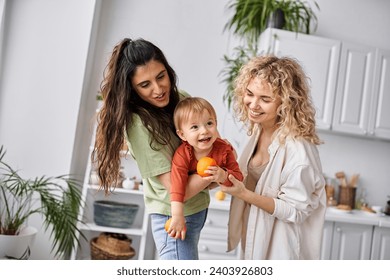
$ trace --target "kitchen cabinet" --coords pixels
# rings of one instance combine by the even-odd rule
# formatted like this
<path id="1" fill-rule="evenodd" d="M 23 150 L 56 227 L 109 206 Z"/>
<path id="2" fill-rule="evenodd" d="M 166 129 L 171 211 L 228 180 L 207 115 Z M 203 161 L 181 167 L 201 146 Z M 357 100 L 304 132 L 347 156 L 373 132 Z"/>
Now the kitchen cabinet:
<path id="1" fill-rule="evenodd" d="M 390 260 L 390 216 L 380 215 L 358 210 L 343 211 L 333 207 L 328 207 L 325 218 L 323 240 L 321 250 L 321 259 L 330 260 L 328 259 L 341 260 L 353 260 L 362 259 L 360 260 L 377 259 Z"/>
<path id="2" fill-rule="evenodd" d="M 337 78 L 339 59 L 341 46 L 341 42 L 336 40 L 282 30 L 269 28 L 261 34 L 259 48 L 260 53 L 271 53 L 280 56 L 289 56 L 297 59 L 300 63 L 309 77 L 311 86 L 311 92 L 314 105 L 316 109 L 316 117 L 317 127 L 323 129 L 330 129 L 332 124 L 334 103 L 337 83 Z"/>
<path id="3" fill-rule="evenodd" d="M 368 128 L 368 124 L 371 112 L 370 108 L 373 90 L 375 58 L 376 50 L 372 47 L 368 47 L 354 44 L 342 43 L 337 91 L 335 102 L 334 119 L 332 129 L 335 131 L 350 133 L 360 135 L 366 135 L 369 133 Z"/>
<path id="4" fill-rule="evenodd" d="M 320 259 L 325 260 L 369 260 L 371 256 L 371 246 L 373 227 L 372 225 L 327 221 L 325 221 L 324 226 L 323 236 Z"/>
<path id="5" fill-rule="evenodd" d="M 371 259 L 376 260 L 390 260 L 390 228 L 388 227 L 381 227 L 375 226 L 374 229 L 373 239 L 372 246 Z"/>
<path id="6" fill-rule="evenodd" d="M 132 240 L 132 246 L 135 250 L 136 254 L 132 259 L 144 260 L 145 259 L 153 259 L 155 250 L 154 243 L 151 234 L 149 216 L 145 209 L 142 190 L 125 189 L 117 186 L 107 197 L 103 190 L 99 190 L 99 188 L 94 177 L 94 169 L 90 159 L 90 153 L 86 170 L 82 193 L 82 204 L 80 208 L 79 214 L 82 218 L 83 222 L 78 224 L 78 228 L 82 231 L 87 240 L 80 238 L 80 244 L 76 246 L 71 255 L 71 259 L 90 259 L 90 240 L 103 232 L 108 232 L 124 234 Z M 94 214 L 93 207 L 94 200 L 102 200 L 115 201 L 125 203 L 134 203 L 140 206 L 131 228 L 125 228 L 105 227 L 96 225 L 93 218 Z M 139 172 L 135 162 L 127 153 L 121 151 L 121 164 L 123 168 L 123 173 L 130 178 L 139 176 Z M 94 134 L 91 143 L 90 152 L 93 150 Z"/>
<path id="7" fill-rule="evenodd" d="M 390 51 L 372 47 L 316 36 L 269 28 L 263 32 L 260 38 L 260 53 L 270 53 L 280 56 L 290 56 L 296 58 L 301 64 L 310 79 L 312 99 L 316 110 L 317 129 L 328 130 L 341 133 L 385 139 L 390 140 L 390 113 L 388 109 L 390 105 L 390 72 L 389 67 Z"/>
<path id="8" fill-rule="evenodd" d="M 390 104 L 390 72 L 389 67 L 390 51 L 372 47 L 347 43 L 343 43 L 341 50 L 340 64 L 338 84 L 335 102 L 334 118 L 332 130 L 341 132 L 384 139 L 390 139 L 390 111 L 387 109 Z"/>
<path id="9" fill-rule="evenodd" d="M 331 258 L 332 245 L 334 226 L 334 222 L 325 221 L 324 224 L 322 240 L 321 249 L 320 259 L 323 260 L 330 260 Z"/>
<path id="10" fill-rule="evenodd" d="M 386 139 L 390 139 L 390 110 L 387 108 L 390 108 L 390 50 L 377 49 L 376 54 L 375 72 L 374 79 L 374 88 L 372 96 L 373 99 L 371 109 L 371 113 L 369 125 L 369 133 L 373 134 L 374 136 Z"/>
<path id="11" fill-rule="evenodd" d="M 371 253 L 371 246 L 373 227 L 374 226 L 357 224 L 347 223 L 335 222 L 334 227 L 332 244 L 331 259 L 336 260 L 369 260 Z"/>
<path id="12" fill-rule="evenodd" d="M 390 217 L 386 216 L 378 216 L 374 214 L 358 210 L 354 210 L 349 212 L 331 208 L 328 208 L 326 213 L 323 232 L 320 259 L 323 260 L 360 260 L 379 259 L 390 260 Z M 223 201 L 216 200 L 214 196 L 216 189 L 210 191 L 211 199 L 208 215 L 205 225 L 201 233 L 199 244 L 199 258 L 204 260 L 211 259 L 240 259 L 240 245 L 232 252 L 226 253 L 227 243 L 227 227 L 230 204 L 230 195 Z"/>

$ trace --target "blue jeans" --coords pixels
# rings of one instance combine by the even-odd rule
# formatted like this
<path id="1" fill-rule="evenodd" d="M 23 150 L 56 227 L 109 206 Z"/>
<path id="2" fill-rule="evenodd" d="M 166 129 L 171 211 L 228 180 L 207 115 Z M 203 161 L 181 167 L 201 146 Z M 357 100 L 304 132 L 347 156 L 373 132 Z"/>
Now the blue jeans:
<path id="1" fill-rule="evenodd" d="M 175 239 L 169 236 L 165 230 L 164 226 L 169 217 L 169 216 L 158 214 L 151 214 L 151 225 L 153 236 L 159 256 L 161 260 L 199 260 L 198 251 L 198 245 L 201 229 L 203 228 L 207 215 L 207 208 L 197 213 L 185 217 L 187 230 L 185 240 Z"/>

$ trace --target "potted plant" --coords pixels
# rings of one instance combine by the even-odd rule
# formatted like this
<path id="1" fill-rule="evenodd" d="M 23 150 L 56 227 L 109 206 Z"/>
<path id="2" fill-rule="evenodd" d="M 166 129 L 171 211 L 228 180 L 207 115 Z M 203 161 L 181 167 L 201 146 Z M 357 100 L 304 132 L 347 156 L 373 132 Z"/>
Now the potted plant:
<path id="1" fill-rule="evenodd" d="M 300 33 L 311 34 L 317 27 L 317 17 L 314 11 L 306 1 L 296 0 L 233 0 L 228 5 L 228 9 L 234 10 L 233 15 L 227 23 L 224 30 L 229 30 L 242 38 L 245 46 L 235 47 L 233 56 L 224 55 L 223 60 L 227 66 L 220 72 L 223 77 L 222 81 L 228 85 L 222 99 L 227 103 L 229 110 L 231 104 L 234 85 L 234 80 L 240 68 L 248 59 L 256 54 L 257 46 L 260 35 L 266 28 L 272 27 Z M 312 1 L 315 6 L 319 11 L 319 6 L 316 1 Z"/>
<path id="2" fill-rule="evenodd" d="M 317 18 L 314 11 L 306 1 L 296 0 L 234 0 L 228 5 L 228 9 L 233 9 L 234 13 L 232 17 L 225 26 L 225 29 L 233 30 L 233 33 L 241 37 L 245 37 L 250 44 L 256 44 L 257 41 L 261 33 L 268 27 L 275 27 L 291 31 L 309 34 L 317 28 Z M 319 9 L 318 4 L 313 0 L 314 5 Z M 279 21 L 276 24 L 273 20 Z"/>
<path id="3" fill-rule="evenodd" d="M 64 175 L 53 177 L 43 176 L 32 179 L 25 179 L 21 177 L 17 171 L 4 161 L 4 158 L 6 153 L 2 145 L 0 148 L 0 238 L 5 236 L 10 240 L 11 236 L 23 235 L 23 230 L 25 230 L 27 219 L 34 214 L 41 214 L 43 217 L 45 231 L 49 230 L 53 239 L 52 250 L 57 258 L 65 258 L 69 256 L 73 248 L 79 241 L 76 236 L 84 237 L 83 233 L 78 230 L 77 225 L 79 221 L 78 213 L 81 201 L 81 190 L 79 182 L 68 175 Z M 81 235 L 76 235 L 77 231 Z"/>

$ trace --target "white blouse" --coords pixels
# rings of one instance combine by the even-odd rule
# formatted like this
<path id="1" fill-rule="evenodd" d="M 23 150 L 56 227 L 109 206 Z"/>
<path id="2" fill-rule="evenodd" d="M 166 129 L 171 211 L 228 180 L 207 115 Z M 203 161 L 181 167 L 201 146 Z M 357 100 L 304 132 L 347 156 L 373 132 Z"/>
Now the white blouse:
<path id="1" fill-rule="evenodd" d="M 316 146 L 304 140 L 287 139 L 285 144 L 281 145 L 278 140 L 274 140 L 269 147 L 270 160 L 256 185 L 255 193 L 274 198 L 275 209 L 272 215 L 255 206 L 250 206 L 248 217 L 246 220 L 245 210 L 247 203 L 233 196 L 229 215 L 228 234 L 228 252 L 236 248 L 242 238 L 246 247 L 242 248 L 245 259 L 319 259 L 321 246 L 322 236 L 326 207 L 325 183 L 318 151 Z M 252 135 L 239 160 L 240 167 L 245 177 L 244 184 L 248 182 L 248 162 L 252 155 L 260 134 L 260 129 Z"/>

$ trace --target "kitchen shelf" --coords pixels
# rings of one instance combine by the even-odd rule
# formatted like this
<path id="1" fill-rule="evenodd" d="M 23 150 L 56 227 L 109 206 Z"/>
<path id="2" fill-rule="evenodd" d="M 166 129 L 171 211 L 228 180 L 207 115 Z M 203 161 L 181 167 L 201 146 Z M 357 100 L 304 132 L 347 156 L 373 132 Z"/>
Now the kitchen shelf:
<path id="1" fill-rule="evenodd" d="M 137 190 L 127 189 L 118 187 L 116 188 L 115 188 L 114 192 L 118 194 L 120 193 L 127 194 L 143 196 L 143 191 L 139 190 Z M 86 187 L 94 190 L 99 191 L 99 187 L 100 186 L 96 185 L 87 184 Z"/>
<path id="2" fill-rule="evenodd" d="M 84 181 L 82 192 L 82 201 L 79 212 L 79 216 L 82 221 L 77 225 L 85 237 L 80 239 L 80 243 L 76 245 L 70 257 L 72 259 L 90 259 L 90 241 L 104 232 L 124 234 L 133 241 L 131 245 L 135 250 L 137 254 L 131 260 L 154 259 L 155 248 L 151 232 L 149 216 L 145 208 L 143 194 L 143 190 L 126 189 L 118 186 L 112 189 L 108 196 L 105 194 L 104 190 L 100 189 L 98 184 L 94 184 L 96 177 L 92 181 L 92 176 L 95 170 L 91 160 L 91 154 L 93 150 L 93 145 L 95 137 L 95 133 L 93 133 L 89 150 L 89 156 Z M 94 223 L 94 200 L 104 200 L 138 204 L 139 208 L 131 228 L 122 228 L 99 226 Z M 120 151 L 121 165 L 123 167 L 122 171 L 126 177 L 131 178 L 136 177 L 136 180 L 139 181 L 140 175 L 137 165 L 131 156 L 125 151 Z M 95 125 L 94 132 L 96 131 L 96 123 Z"/>
<path id="3" fill-rule="evenodd" d="M 134 235 L 141 236 L 145 233 L 144 232 L 142 228 L 129 228 L 125 229 L 121 228 L 117 228 L 109 227 L 99 226 L 94 223 L 87 223 L 84 225 L 80 226 L 80 229 L 83 230 L 93 231 L 100 232 L 104 232 L 119 233 L 129 235 Z"/>

